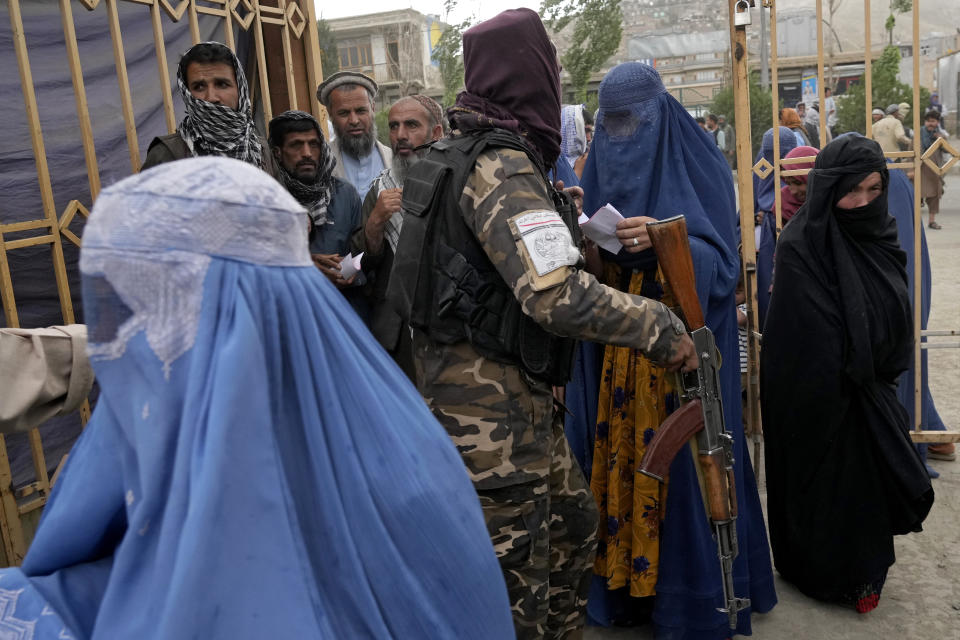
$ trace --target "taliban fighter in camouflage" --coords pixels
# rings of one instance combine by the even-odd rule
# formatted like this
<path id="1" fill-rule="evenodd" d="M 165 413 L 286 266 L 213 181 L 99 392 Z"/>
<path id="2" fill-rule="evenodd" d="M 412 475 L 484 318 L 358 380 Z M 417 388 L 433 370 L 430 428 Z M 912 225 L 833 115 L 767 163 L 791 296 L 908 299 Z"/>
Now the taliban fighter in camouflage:
<path id="1" fill-rule="evenodd" d="M 562 418 L 555 408 L 552 387 L 567 381 L 575 337 L 629 346 L 672 369 L 697 367 L 693 345 L 680 320 L 662 303 L 608 288 L 582 269 L 576 209 L 548 183 L 546 169 L 556 163 L 560 148 L 560 69 L 554 49 L 537 14 L 527 8 L 504 12 L 464 33 L 465 86 L 449 114 L 453 135 L 437 142 L 407 176 L 403 196 L 404 220 L 391 277 L 390 300 L 412 328 L 417 386 L 459 449 L 478 494 L 492 541 L 506 579 L 518 638 L 566 638 L 580 634 L 596 544 L 597 508 L 563 433 Z"/>

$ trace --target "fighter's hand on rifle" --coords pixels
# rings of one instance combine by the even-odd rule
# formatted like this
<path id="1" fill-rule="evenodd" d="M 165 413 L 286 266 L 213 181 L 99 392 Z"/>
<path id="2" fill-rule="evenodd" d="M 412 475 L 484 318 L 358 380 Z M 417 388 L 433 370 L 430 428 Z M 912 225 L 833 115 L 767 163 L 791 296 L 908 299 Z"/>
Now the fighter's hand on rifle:
<path id="1" fill-rule="evenodd" d="M 698 369 L 699 363 L 694 343 L 688 334 L 683 334 L 678 336 L 674 341 L 670 353 L 670 357 L 666 362 L 657 363 L 669 371 L 673 371 L 680 370 L 684 372 L 692 371 Z"/>

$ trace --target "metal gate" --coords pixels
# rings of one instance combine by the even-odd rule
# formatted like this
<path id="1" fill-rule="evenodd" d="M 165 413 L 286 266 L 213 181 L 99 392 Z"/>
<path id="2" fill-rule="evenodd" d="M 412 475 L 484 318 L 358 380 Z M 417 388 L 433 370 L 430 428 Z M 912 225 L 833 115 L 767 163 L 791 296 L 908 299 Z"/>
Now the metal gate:
<path id="1" fill-rule="evenodd" d="M 912 151 L 886 152 L 890 168 L 914 170 L 914 281 L 910 284 L 914 294 L 914 387 L 913 392 L 915 420 L 911 434 L 916 443 L 960 442 L 960 431 L 933 431 L 922 429 L 922 391 L 921 358 L 923 349 L 960 347 L 960 343 L 936 343 L 924 341 L 926 337 L 957 336 L 957 330 L 922 330 L 921 319 L 922 298 L 921 275 L 921 185 L 924 163 L 941 178 L 952 166 L 960 154 L 942 139 L 938 139 L 924 154 L 916 142 Z M 737 130 L 737 158 L 739 167 L 752 167 L 752 171 L 738 171 L 741 229 L 753 229 L 754 220 L 752 173 L 763 179 L 772 173 L 774 178 L 776 229 L 778 235 L 782 228 L 781 177 L 807 174 L 808 169 L 792 169 L 790 165 L 814 161 L 814 157 L 780 159 L 780 142 L 778 134 L 773 136 L 773 165 L 762 158 L 754 166 L 751 139 L 746 26 L 736 24 L 737 8 L 744 9 L 745 0 L 729 0 L 732 59 Z M 754 463 L 759 471 L 761 426 L 759 406 L 759 339 L 757 301 L 757 250 L 752 233 L 742 233 L 742 260 L 745 290 L 748 303 L 748 380 L 747 433 L 754 439 Z M 770 78 L 772 94 L 772 122 L 776 132 L 779 119 L 779 103 L 776 0 L 762 0 L 762 7 L 770 10 Z M 921 128 L 920 93 L 920 47 L 919 22 L 920 0 L 913 0 L 912 14 L 913 68 L 913 126 L 916 140 Z M 871 0 L 864 0 L 865 40 L 864 44 L 866 136 L 872 138 L 872 103 L 871 36 L 870 30 Z M 825 105 L 823 21 L 823 0 L 816 0 L 818 97 L 820 105 Z M 941 148 L 953 157 L 942 166 L 937 166 L 930 158 Z M 826 131 L 827 112 L 822 107 L 819 114 L 820 132 Z"/>
<path id="2" fill-rule="evenodd" d="M 43 209 L 26 220 L 0 225 L 0 295 L 7 324 L 12 327 L 20 326 L 9 253 L 29 247 L 47 246 L 50 250 L 63 324 L 76 322 L 64 254 L 64 239 L 79 246 L 82 239 L 68 228 L 77 214 L 86 217 L 100 189 L 101 177 L 75 24 L 74 9 L 99 14 L 109 27 L 109 38 L 94 44 L 105 52 L 112 49 L 131 173 L 140 170 L 141 152 L 118 4 L 142 5 L 142 15 L 131 18 L 151 25 L 166 134 L 176 130 L 176 122 L 171 80 L 177 60 L 169 61 L 164 28 L 185 19 L 192 43 L 201 41 L 200 23 L 215 21 L 221 37 L 214 36 L 236 52 L 239 39 L 249 44 L 246 65 L 253 100 L 257 103 L 261 129 L 275 111 L 298 108 L 311 111 L 323 124 L 327 118 L 314 93 L 322 77 L 313 0 L 101 0 L 58 0 L 67 55 L 63 69 L 68 69 L 83 148 L 75 150 L 77 163 L 85 163 L 90 200 L 72 199 L 63 211 L 56 211 L 49 165 L 30 60 L 29 33 L 25 33 L 20 0 L 7 0 L 10 25 Z M 35 476 L 33 481 L 15 488 L 5 438 L 0 435 L 0 533 L 3 555 L 0 564 L 20 565 L 29 543 L 29 527 L 34 525 L 57 474 L 50 479 L 40 431 L 33 429 L 28 436 Z M 84 424 L 90 415 L 86 402 L 80 413 Z M 124 6 L 125 19 L 135 10 Z M 63 100 L 70 100 L 64 89 Z"/>

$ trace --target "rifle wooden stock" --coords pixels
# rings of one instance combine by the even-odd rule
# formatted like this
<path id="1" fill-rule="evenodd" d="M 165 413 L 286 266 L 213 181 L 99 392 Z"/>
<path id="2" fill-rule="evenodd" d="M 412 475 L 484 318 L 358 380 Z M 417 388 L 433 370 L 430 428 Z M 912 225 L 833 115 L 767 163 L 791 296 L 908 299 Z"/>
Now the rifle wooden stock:
<path id="1" fill-rule="evenodd" d="M 694 271 L 684 215 L 679 215 L 661 221 L 648 223 L 646 227 L 661 269 L 675 301 L 682 311 L 689 331 L 693 331 L 704 326 L 704 318 L 697 295 Z"/>
<path id="2" fill-rule="evenodd" d="M 711 519 L 715 522 L 725 522 L 731 520 L 731 516 L 735 514 L 735 507 L 731 508 L 729 477 L 724 467 L 723 454 L 721 451 L 719 455 L 703 454 L 699 455 L 700 466 L 703 474 L 706 491 L 706 497 Z"/>
<path id="3" fill-rule="evenodd" d="M 704 427 L 704 417 L 700 399 L 695 399 L 670 414 L 661 425 L 647 446 L 639 466 L 639 471 L 662 482 L 668 473 L 670 465 L 678 452 L 692 437 Z"/>

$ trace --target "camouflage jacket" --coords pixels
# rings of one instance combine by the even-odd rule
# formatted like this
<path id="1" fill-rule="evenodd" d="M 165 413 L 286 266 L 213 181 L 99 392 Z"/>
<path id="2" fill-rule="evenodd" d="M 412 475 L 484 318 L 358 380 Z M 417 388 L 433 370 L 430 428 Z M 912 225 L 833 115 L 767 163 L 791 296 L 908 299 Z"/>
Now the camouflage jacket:
<path id="1" fill-rule="evenodd" d="M 662 303 L 622 292 L 599 283 L 593 276 L 575 266 L 578 253 L 568 232 L 548 223 L 551 215 L 558 220 L 543 177 L 525 153 L 511 149 L 490 149 L 481 154 L 459 200 L 464 221 L 521 304 L 524 312 L 554 334 L 637 348 L 654 361 L 667 360 L 673 353 L 679 336 L 685 332 L 682 322 Z M 543 478 L 549 470 L 548 444 L 552 418 L 552 397 L 548 385 L 530 378 L 516 366 L 494 362 L 479 355 L 468 342 L 449 345 L 435 343 L 423 332 L 414 333 L 417 386 L 458 447 L 478 490 L 495 489 Z M 541 224 L 546 219 L 551 231 L 532 235 L 524 229 Z"/>

